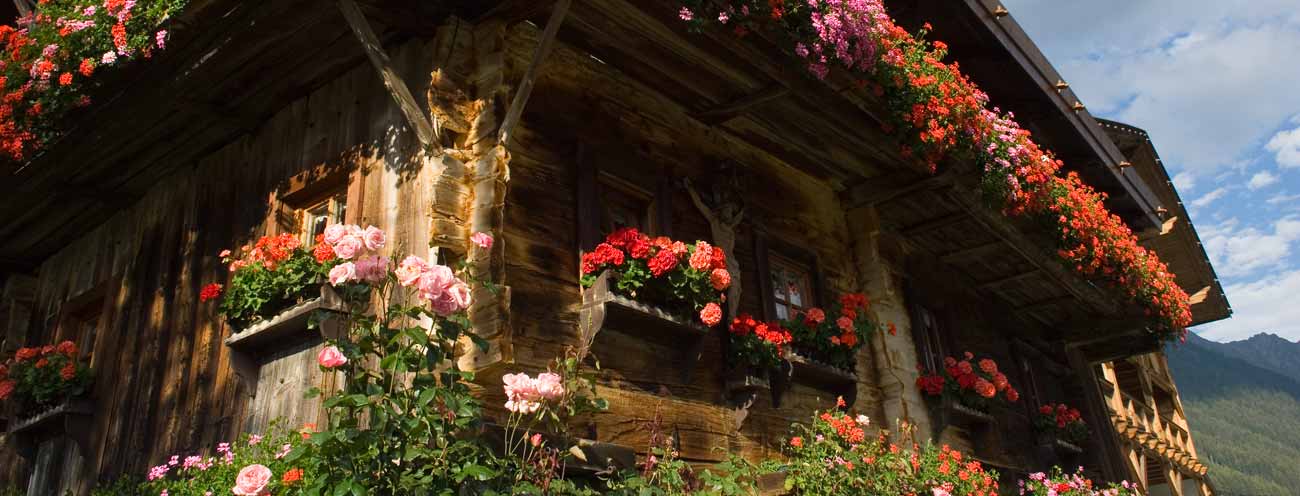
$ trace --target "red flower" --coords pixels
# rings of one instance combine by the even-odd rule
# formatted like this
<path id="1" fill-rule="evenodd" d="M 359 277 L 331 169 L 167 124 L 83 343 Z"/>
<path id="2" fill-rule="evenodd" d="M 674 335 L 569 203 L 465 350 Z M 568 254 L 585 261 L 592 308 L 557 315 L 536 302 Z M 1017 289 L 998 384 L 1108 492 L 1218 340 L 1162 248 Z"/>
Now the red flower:
<path id="1" fill-rule="evenodd" d="M 712 286 L 715 290 L 722 291 L 730 287 L 732 281 L 730 273 L 726 269 L 716 268 L 710 274 L 710 281 Z M 722 250 L 713 250 L 717 252 Z"/>
<path id="2" fill-rule="evenodd" d="M 114 45 L 119 52 L 123 51 L 127 48 L 126 28 L 123 23 L 119 22 L 111 28 L 111 32 Z"/>
<path id="3" fill-rule="evenodd" d="M 995 386 L 990 382 L 982 378 L 978 378 L 974 384 L 974 389 L 976 393 L 985 398 L 993 398 L 997 393 Z"/>
<path id="4" fill-rule="evenodd" d="M 70 381 L 74 379 L 76 375 L 76 368 L 74 362 L 68 362 L 60 371 L 60 375 L 64 381 Z"/>
<path id="5" fill-rule="evenodd" d="M 679 262 L 678 255 L 671 249 L 662 249 L 649 260 L 648 265 L 653 276 L 659 277 L 675 269 Z"/>
<path id="6" fill-rule="evenodd" d="M 335 259 L 336 255 L 331 245 L 324 242 L 324 235 L 322 234 L 316 236 L 315 244 L 313 248 L 313 256 L 316 261 L 321 263 L 325 263 Z"/>
<path id="7" fill-rule="evenodd" d="M 281 481 L 283 485 L 289 486 L 301 480 L 303 476 L 303 469 L 299 468 L 295 468 L 287 471 L 283 474 Z"/>
<path id="8" fill-rule="evenodd" d="M 12 392 L 16 386 L 16 381 L 12 380 L 4 380 L 0 382 L 0 400 L 5 400 Z"/>
<path id="9" fill-rule="evenodd" d="M 889 324 L 888 322 L 888 333 L 891 335 L 897 335 L 897 330 L 894 323 L 890 322 Z"/>
<path id="10" fill-rule="evenodd" d="M 993 375 L 998 373 L 998 369 L 996 364 L 992 359 L 984 358 L 986 359 L 981 359 L 978 363 L 980 369 L 987 374 Z"/>
<path id="11" fill-rule="evenodd" d="M 19 363 L 21 363 L 32 358 L 34 358 L 39 355 L 39 351 L 37 348 L 33 348 L 23 347 L 18 350 L 15 354 L 15 360 Z"/>
<path id="12" fill-rule="evenodd" d="M 790 439 L 790 446 L 797 448 L 801 448 L 803 445 L 803 441 L 801 437 L 796 436 Z"/>
<path id="13" fill-rule="evenodd" d="M 55 347 L 55 351 L 70 358 L 74 357 L 77 353 L 78 350 L 76 344 L 69 340 L 65 340 Z"/>
<path id="14" fill-rule="evenodd" d="M 1007 400 L 1011 402 L 1017 402 L 1020 396 L 1017 390 L 1013 388 L 1008 387 L 1004 393 Z"/>
<path id="15" fill-rule="evenodd" d="M 38 369 L 39 369 L 43 368 L 49 364 L 49 360 L 45 358 L 41 358 L 35 362 L 34 367 Z"/>
<path id="16" fill-rule="evenodd" d="M 200 293 L 199 298 L 200 302 L 206 302 L 220 297 L 223 287 L 221 284 L 216 283 L 212 283 L 203 287 Z"/>
<path id="17" fill-rule="evenodd" d="M 88 77 L 92 75 L 94 71 L 95 67 L 94 60 L 87 58 L 81 61 L 79 68 L 79 72 L 84 76 Z"/>
<path id="18" fill-rule="evenodd" d="M 717 325 L 721 320 L 722 316 L 722 312 L 718 304 L 711 302 L 706 304 L 699 314 L 701 321 L 710 327 Z"/>
<path id="19" fill-rule="evenodd" d="M 73 83 L 73 76 L 71 72 L 65 72 L 60 75 L 59 82 L 60 86 L 67 86 Z"/>

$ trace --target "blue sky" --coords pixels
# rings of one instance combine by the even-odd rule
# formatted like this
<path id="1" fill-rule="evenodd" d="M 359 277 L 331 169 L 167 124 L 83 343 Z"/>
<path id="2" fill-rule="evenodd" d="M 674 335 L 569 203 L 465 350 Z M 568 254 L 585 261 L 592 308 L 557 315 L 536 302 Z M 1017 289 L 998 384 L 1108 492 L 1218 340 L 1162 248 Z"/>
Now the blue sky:
<path id="1" fill-rule="evenodd" d="M 1208 338 L 1223 341 L 1243 339 L 1261 331 L 1300 341 L 1300 0 L 1002 0 L 1005 6 L 1036 42 L 1094 115 L 1121 121 L 1147 130 L 1172 177 L 1219 275 L 1235 313 L 1232 319 L 1192 329 Z"/>

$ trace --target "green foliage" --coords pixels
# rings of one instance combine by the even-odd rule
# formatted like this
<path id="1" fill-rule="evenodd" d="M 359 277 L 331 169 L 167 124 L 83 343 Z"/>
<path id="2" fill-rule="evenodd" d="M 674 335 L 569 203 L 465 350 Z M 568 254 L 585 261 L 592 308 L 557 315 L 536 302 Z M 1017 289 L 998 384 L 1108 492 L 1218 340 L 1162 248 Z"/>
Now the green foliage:
<path id="1" fill-rule="evenodd" d="M 846 370 L 854 370 L 856 363 L 857 350 L 880 329 L 868 314 L 865 294 L 850 294 L 829 305 L 824 312 L 820 309 L 813 308 L 789 319 L 781 321 L 781 326 L 790 330 L 794 340 L 793 346 L 795 350 L 809 358 Z"/>
<path id="2" fill-rule="evenodd" d="M 76 345 L 69 340 L 56 345 L 18 349 L 15 355 L 0 365 L 0 401 L 12 396 L 22 410 L 46 408 L 86 393 L 92 381 L 91 372 L 86 364 L 79 359 Z"/>
<path id="3" fill-rule="evenodd" d="M 320 262 L 312 254 L 298 246 L 295 239 L 262 238 L 253 254 L 261 254 L 260 248 L 267 244 L 281 243 L 274 255 L 250 256 L 244 260 L 237 260 L 232 263 L 233 275 L 218 310 L 234 328 L 240 329 L 245 328 L 264 318 L 272 316 L 286 308 L 304 300 L 314 297 L 314 293 L 326 277 L 334 262 Z"/>
<path id="4" fill-rule="evenodd" d="M 1300 474 L 1294 470 L 1293 461 L 1300 458 L 1300 383 L 1267 368 L 1270 361 L 1268 357 L 1244 354 L 1230 348 L 1243 348 L 1242 342 L 1224 344 L 1210 342 L 1190 334 L 1188 344 L 1166 350 L 1169 364 L 1178 385 L 1181 399 L 1201 461 L 1209 467 L 1208 476 L 1222 495 L 1291 495 L 1300 484 Z M 1300 363 L 1300 353 L 1293 352 L 1289 357 L 1280 356 L 1276 359 Z M 1286 346 L 1269 346 L 1269 353 L 1285 353 Z"/>

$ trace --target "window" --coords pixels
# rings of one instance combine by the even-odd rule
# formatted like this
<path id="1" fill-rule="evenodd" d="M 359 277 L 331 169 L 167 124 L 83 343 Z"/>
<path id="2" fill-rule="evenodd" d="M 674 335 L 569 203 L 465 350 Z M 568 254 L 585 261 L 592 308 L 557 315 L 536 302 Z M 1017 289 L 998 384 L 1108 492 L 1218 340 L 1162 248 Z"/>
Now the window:
<path id="1" fill-rule="evenodd" d="M 627 156 L 626 146 L 596 147 L 580 144 L 577 159 L 577 248 L 582 251 L 589 251 L 602 241 L 607 234 L 620 228 L 633 227 L 651 236 L 671 236 L 671 225 L 673 185 L 672 175 L 661 168 L 645 164 L 640 158 Z"/>
<path id="2" fill-rule="evenodd" d="M 941 369 L 944 358 L 947 354 L 943 341 L 943 331 L 938 317 L 930 309 L 918 304 L 914 304 L 912 325 L 913 335 L 918 352 L 918 357 L 922 365 L 929 371 L 937 371 Z"/>
<path id="3" fill-rule="evenodd" d="M 631 227 L 647 233 L 653 233 L 654 215 L 653 216 L 654 195 L 631 183 L 606 172 L 602 172 L 599 183 L 599 192 L 601 211 L 601 228 L 606 234 L 621 228 Z"/>
<path id="4" fill-rule="evenodd" d="M 808 266 L 796 262 L 778 254 L 772 253 L 769 257 L 772 297 L 772 306 L 775 316 L 779 319 L 787 319 L 796 314 L 802 309 L 815 305 L 812 291 L 811 276 L 812 272 Z"/>
<path id="5" fill-rule="evenodd" d="M 300 211 L 301 224 L 297 230 L 300 234 L 303 245 L 307 247 L 313 246 L 318 235 L 323 234 L 328 225 L 344 223 L 346 216 L 347 203 L 346 192 L 336 192 L 336 193 Z"/>

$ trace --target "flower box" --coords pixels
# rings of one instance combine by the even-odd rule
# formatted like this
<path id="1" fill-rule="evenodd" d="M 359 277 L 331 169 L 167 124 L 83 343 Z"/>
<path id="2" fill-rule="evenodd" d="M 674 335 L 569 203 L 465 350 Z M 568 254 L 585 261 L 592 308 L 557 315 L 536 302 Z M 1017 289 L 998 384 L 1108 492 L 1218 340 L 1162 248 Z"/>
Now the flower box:
<path id="1" fill-rule="evenodd" d="M 627 446 L 581 438 L 567 438 L 551 433 L 542 433 L 546 445 L 564 452 L 565 474 L 571 477 L 592 477 L 600 475 L 610 475 L 626 470 L 636 470 L 636 451 Z M 503 453 L 505 449 L 506 427 L 495 423 L 484 423 L 483 434 L 492 448 Z M 519 446 L 517 450 L 522 451 L 524 446 Z M 521 436 L 525 434 L 515 433 Z"/>
<path id="2" fill-rule="evenodd" d="M 585 289 L 579 317 L 579 324 L 585 341 L 590 342 L 601 331 L 607 329 L 634 336 L 639 339 L 656 343 L 678 350 L 682 355 L 682 381 L 688 381 L 699 358 L 703 340 L 710 330 L 692 318 L 676 315 L 657 306 L 634 300 L 610 291 L 611 271 L 603 271 L 589 288 Z"/>
<path id="3" fill-rule="evenodd" d="M 1037 437 L 1038 445 L 1045 451 L 1060 458 L 1066 458 L 1076 456 L 1083 453 L 1083 448 L 1077 444 L 1066 440 L 1054 434 L 1048 434 L 1040 433 Z"/>
<path id="4" fill-rule="evenodd" d="M 238 377 L 250 387 L 255 389 L 259 368 L 258 357 L 304 338 L 310 338 L 308 325 L 316 311 L 326 311 L 328 317 L 318 322 L 315 332 L 325 338 L 337 338 L 347 332 L 342 318 L 347 312 L 347 307 L 341 296 L 329 284 L 321 284 L 318 296 L 289 307 L 272 317 L 262 320 L 244 329 L 233 332 L 224 342 L 232 350 L 232 367 Z"/>
<path id="5" fill-rule="evenodd" d="M 799 383 L 836 394 L 838 399 L 843 399 L 846 405 L 851 407 L 855 403 L 857 390 L 857 375 L 851 371 L 845 370 L 811 358 L 797 352 L 790 352 L 785 361 L 786 365 L 779 381 L 773 392 L 774 405 L 779 407 L 785 394 L 793 383 Z"/>
<path id="6" fill-rule="evenodd" d="M 35 456 L 36 449 L 41 439 L 66 435 L 75 442 L 84 450 L 88 448 L 91 425 L 89 420 L 94 408 L 93 402 L 86 398 L 74 398 L 32 413 L 11 412 L 9 416 L 8 437 L 16 446 L 20 455 L 29 459 Z"/>
<path id="7" fill-rule="evenodd" d="M 951 397 L 943 397 L 939 399 L 930 401 L 931 417 L 934 438 L 938 438 L 950 426 L 958 427 L 969 431 L 973 438 L 983 438 L 991 436 L 985 436 L 996 423 L 996 418 L 989 412 L 965 404 Z"/>

